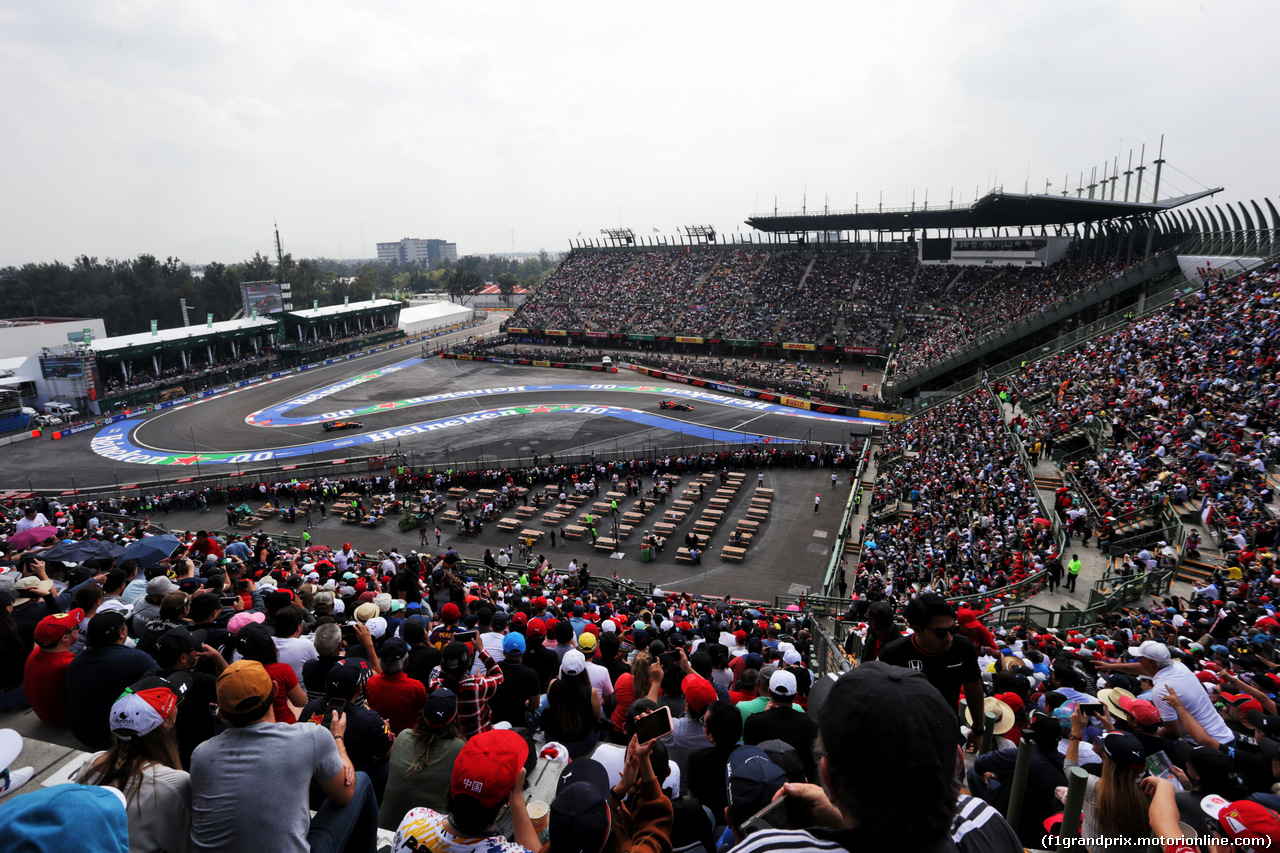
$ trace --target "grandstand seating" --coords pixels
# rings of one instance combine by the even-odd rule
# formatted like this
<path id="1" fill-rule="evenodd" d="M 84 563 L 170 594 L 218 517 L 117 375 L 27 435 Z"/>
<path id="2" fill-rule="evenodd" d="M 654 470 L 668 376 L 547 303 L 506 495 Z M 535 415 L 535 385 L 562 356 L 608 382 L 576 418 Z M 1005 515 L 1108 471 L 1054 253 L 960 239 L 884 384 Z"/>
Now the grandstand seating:
<path id="1" fill-rule="evenodd" d="M 762 247 L 736 246 L 630 251 L 579 250 L 572 252 L 560 267 L 516 312 L 509 325 L 519 328 L 683 336 L 766 342 L 836 343 L 877 348 L 884 354 L 898 343 L 894 369 L 900 376 L 918 371 L 991 334 L 1042 311 L 1120 271 L 1116 263 L 1065 261 L 1045 268 L 921 266 L 908 250 L 872 252 L 841 247 Z"/>

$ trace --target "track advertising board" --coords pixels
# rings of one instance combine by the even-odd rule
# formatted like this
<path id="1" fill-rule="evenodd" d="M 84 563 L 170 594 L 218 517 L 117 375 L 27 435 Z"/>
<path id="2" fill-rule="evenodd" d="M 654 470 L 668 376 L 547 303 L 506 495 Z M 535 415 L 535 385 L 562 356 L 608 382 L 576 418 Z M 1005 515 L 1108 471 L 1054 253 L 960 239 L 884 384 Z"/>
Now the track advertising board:
<path id="1" fill-rule="evenodd" d="M 247 282 L 242 284 L 242 294 L 245 317 L 260 316 L 283 312 L 283 305 L 280 284 L 275 281 L 267 281 Z"/>

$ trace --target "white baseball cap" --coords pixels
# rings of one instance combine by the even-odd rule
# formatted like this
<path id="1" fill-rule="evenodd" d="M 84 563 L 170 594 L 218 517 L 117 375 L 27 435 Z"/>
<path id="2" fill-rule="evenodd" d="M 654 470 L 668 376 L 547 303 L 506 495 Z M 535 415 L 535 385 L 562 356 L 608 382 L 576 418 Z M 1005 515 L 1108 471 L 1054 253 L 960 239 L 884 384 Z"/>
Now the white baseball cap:
<path id="1" fill-rule="evenodd" d="M 1144 641 L 1139 647 L 1128 647 L 1128 654 L 1134 657 L 1139 657 L 1148 659 L 1157 662 L 1166 662 L 1172 659 L 1169 649 L 1166 645 L 1153 640 Z"/>
<path id="2" fill-rule="evenodd" d="M 778 670 L 772 674 L 768 682 L 769 693 L 780 696 L 795 696 L 797 692 L 797 685 L 795 676 L 791 672 L 784 670 Z"/>

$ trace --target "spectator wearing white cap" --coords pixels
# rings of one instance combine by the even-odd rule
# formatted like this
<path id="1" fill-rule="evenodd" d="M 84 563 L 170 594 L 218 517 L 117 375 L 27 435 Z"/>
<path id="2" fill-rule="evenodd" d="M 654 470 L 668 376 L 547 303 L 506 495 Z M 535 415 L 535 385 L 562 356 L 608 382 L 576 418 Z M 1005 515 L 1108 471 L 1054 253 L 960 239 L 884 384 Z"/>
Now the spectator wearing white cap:
<path id="1" fill-rule="evenodd" d="M 1145 675 L 1153 679 L 1152 700 L 1159 711 L 1163 726 L 1162 735 L 1176 740 L 1185 734 L 1179 722 L 1176 708 L 1167 701 L 1166 691 L 1170 689 L 1175 691 L 1186 710 L 1215 741 L 1223 744 L 1235 741 L 1235 735 L 1218 713 L 1196 677 L 1186 665 L 1173 660 L 1168 646 L 1149 639 L 1137 647 L 1130 647 L 1127 652 L 1138 660 L 1131 663 L 1099 663 L 1097 669 Z"/>
<path id="2" fill-rule="evenodd" d="M 794 708 L 793 703 L 797 695 L 797 682 L 794 674 L 784 669 L 773 673 L 768 681 L 769 699 L 765 710 L 749 715 L 744 724 L 743 741 L 744 745 L 756 745 L 770 739 L 779 738 L 791 745 L 801 757 L 807 779 L 816 779 L 816 765 L 813 758 L 813 743 L 818 733 L 817 726 L 805 713 Z"/>

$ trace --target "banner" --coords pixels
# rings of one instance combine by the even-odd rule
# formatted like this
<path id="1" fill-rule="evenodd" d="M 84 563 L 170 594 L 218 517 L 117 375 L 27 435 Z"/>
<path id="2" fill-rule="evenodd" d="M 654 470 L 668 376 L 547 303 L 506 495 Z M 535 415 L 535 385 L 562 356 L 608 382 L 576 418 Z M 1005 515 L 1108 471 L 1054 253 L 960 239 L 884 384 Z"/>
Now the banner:
<path id="1" fill-rule="evenodd" d="M 788 350 L 815 351 L 815 345 L 795 342 L 785 342 L 782 346 L 783 349 Z"/>
<path id="2" fill-rule="evenodd" d="M 781 398 L 781 404 L 797 408 L 809 409 L 810 405 L 809 401 L 799 398 L 785 396 Z"/>
<path id="3" fill-rule="evenodd" d="M 757 341 L 753 340 L 739 339 L 724 339 L 722 343 L 733 346 L 744 346 L 753 347 L 757 345 Z"/>
<path id="4" fill-rule="evenodd" d="M 603 332 L 593 332 L 589 331 L 585 333 L 585 337 L 590 338 L 608 338 L 610 334 Z"/>
<path id="5" fill-rule="evenodd" d="M 557 336 L 564 337 L 568 335 L 568 332 L 564 330 L 557 330 L 547 329 L 542 333 L 548 336 Z"/>
<path id="6" fill-rule="evenodd" d="M 528 328 L 508 327 L 507 332 L 511 334 L 526 334 L 530 331 Z"/>
<path id="7" fill-rule="evenodd" d="M 679 343 L 688 343 L 699 344 L 703 343 L 703 338 L 699 337 L 679 337 L 679 336 L 674 339 Z"/>

